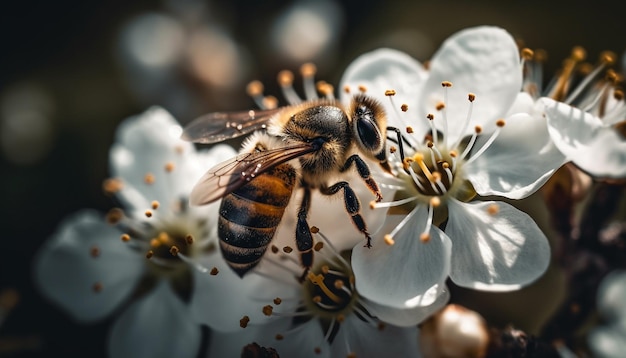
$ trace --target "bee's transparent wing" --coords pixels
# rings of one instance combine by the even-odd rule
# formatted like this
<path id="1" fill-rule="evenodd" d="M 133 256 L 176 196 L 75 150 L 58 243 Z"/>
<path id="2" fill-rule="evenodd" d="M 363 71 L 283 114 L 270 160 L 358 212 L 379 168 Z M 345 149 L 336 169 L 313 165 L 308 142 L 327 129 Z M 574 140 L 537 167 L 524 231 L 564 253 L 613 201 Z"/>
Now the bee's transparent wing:
<path id="1" fill-rule="evenodd" d="M 256 130 L 265 129 L 269 120 L 280 111 L 280 108 L 267 110 L 253 110 L 237 112 L 218 112 L 210 113 L 195 119 L 184 128 L 181 138 L 187 141 L 199 143 L 214 143 L 241 136 L 248 134 Z"/>
<path id="2" fill-rule="evenodd" d="M 318 140 L 306 143 L 299 143 L 294 145 L 257 152 L 244 153 L 218 164 L 209 170 L 199 181 L 192 190 L 190 197 L 190 203 L 193 205 L 201 205 L 213 202 L 228 194 L 247 183 L 271 168 L 303 155 L 319 150 L 321 144 Z"/>

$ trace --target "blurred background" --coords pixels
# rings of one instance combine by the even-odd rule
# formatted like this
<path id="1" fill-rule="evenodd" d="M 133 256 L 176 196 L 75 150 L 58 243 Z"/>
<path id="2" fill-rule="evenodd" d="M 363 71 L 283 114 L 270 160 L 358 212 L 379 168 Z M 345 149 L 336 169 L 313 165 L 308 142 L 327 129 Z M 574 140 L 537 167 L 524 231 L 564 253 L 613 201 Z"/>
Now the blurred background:
<path id="1" fill-rule="evenodd" d="M 183 124 L 208 111 L 239 110 L 255 107 L 245 93 L 246 83 L 257 78 L 266 85 L 266 94 L 279 94 L 274 78 L 281 69 L 297 70 L 302 63 L 310 61 L 317 65 L 319 78 L 337 84 L 345 67 L 360 54 L 383 46 L 403 50 L 421 61 L 427 61 L 445 38 L 462 28 L 478 25 L 499 25 L 531 47 L 547 49 L 546 74 L 553 74 L 574 45 L 584 45 L 592 62 L 602 50 L 612 50 L 621 55 L 626 48 L 623 14 L 609 1 L 440 1 L 325 0 L 319 1 L 274 1 L 234 0 L 227 2 L 191 0 L 113 1 L 62 1 L 6 2 L 0 14 L 0 189 L 0 238 L 4 252 L 0 257 L 0 356 L 14 357 L 47 356 L 104 356 L 108 321 L 85 326 L 73 323 L 66 314 L 44 300 L 31 285 L 31 259 L 38 248 L 55 230 L 61 218 L 86 206 L 105 212 L 114 204 L 102 193 L 101 182 L 108 176 L 108 152 L 117 123 L 156 104 L 165 107 Z M 538 331 L 538 321 L 528 320 L 528 316 L 547 317 L 559 295 L 557 274 L 551 273 L 525 292 L 495 295 L 458 291 L 468 305 L 480 311 L 482 302 L 495 302 L 490 311 L 481 312 L 497 324 L 513 323 L 528 331 Z M 518 309 L 513 311 L 508 303 L 521 297 Z"/>

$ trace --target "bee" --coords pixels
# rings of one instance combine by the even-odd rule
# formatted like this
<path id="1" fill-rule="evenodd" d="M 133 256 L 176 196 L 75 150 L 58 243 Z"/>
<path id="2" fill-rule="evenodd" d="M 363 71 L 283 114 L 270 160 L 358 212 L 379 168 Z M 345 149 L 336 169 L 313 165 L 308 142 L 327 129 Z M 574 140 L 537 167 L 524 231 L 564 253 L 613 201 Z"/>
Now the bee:
<path id="1" fill-rule="evenodd" d="M 275 232 L 293 191 L 297 188 L 304 190 L 297 214 L 295 241 L 305 273 L 313 265 L 313 240 L 306 218 L 311 206 L 311 191 L 317 190 L 324 195 L 334 195 L 342 191 L 345 208 L 355 226 L 366 238 L 366 247 L 371 247 L 371 237 L 360 211 L 359 200 L 347 181 L 331 182 L 337 177 L 354 167 L 378 202 L 382 200 L 382 194 L 363 157 L 378 161 L 385 171 L 391 172 L 386 156 L 386 115 L 381 104 L 369 96 L 358 94 L 352 97 L 350 105 L 346 108 L 339 102 L 330 98 L 311 100 L 295 105 L 256 111 L 210 113 L 191 122 L 183 131 L 182 139 L 199 143 L 214 143 L 260 131 L 246 151 L 211 168 L 199 181 L 190 194 L 191 205 L 204 205 L 221 199 L 219 235 L 222 253 L 233 270 L 242 276 L 256 265 L 264 253 Z"/>

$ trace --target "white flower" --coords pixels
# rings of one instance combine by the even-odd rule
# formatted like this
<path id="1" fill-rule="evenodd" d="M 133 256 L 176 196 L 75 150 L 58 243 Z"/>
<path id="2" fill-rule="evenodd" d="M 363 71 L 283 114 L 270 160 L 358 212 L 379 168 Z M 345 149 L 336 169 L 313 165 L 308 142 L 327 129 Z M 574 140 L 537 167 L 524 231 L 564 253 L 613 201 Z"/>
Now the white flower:
<path id="1" fill-rule="evenodd" d="M 354 355 L 358 357 L 380 357 L 384 356 L 405 357 L 419 356 L 417 341 L 417 324 L 444 306 L 448 299 L 447 291 L 428 307 L 399 308 L 377 304 L 360 295 L 355 285 L 353 273 L 348 258 L 339 254 L 328 238 L 313 228 L 314 237 L 323 239 L 316 242 L 316 253 L 319 263 L 307 273 L 302 283 L 297 280 L 302 271 L 290 256 L 278 251 L 265 259 L 283 268 L 283 272 L 277 272 L 274 277 L 277 282 L 290 282 L 298 290 L 286 295 L 259 296 L 258 305 L 248 308 L 279 318 L 273 321 L 259 324 L 251 319 L 244 322 L 245 327 L 236 332 L 212 332 L 213 343 L 209 347 L 209 356 L 224 357 L 239 357 L 242 347 L 253 342 L 265 347 L 274 348 L 281 357 L 344 357 Z"/>
<path id="2" fill-rule="evenodd" d="M 114 209 L 105 217 L 93 211 L 85 210 L 73 215 L 60 224 L 57 232 L 41 249 L 35 261 L 35 280 L 43 294 L 69 313 L 79 322 L 92 322 L 103 318 L 116 311 L 120 312 L 111 329 L 109 339 L 109 354 L 115 357 L 192 357 L 197 354 L 201 338 L 199 326 L 190 318 L 189 308 L 186 302 L 197 294 L 191 282 L 197 271 L 191 270 L 188 262 L 204 256 L 220 257 L 215 252 L 217 211 L 216 205 L 199 208 L 187 208 L 187 197 L 193 185 L 209 166 L 234 155 L 234 150 L 226 146 L 217 146 L 209 151 L 197 152 L 191 144 L 179 140 L 181 128 L 166 110 L 155 107 L 138 116 L 128 119 L 119 126 L 116 139 L 110 151 L 111 178 L 105 182 L 105 190 L 113 194 L 123 203 L 126 210 Z"/>
<path id="3" fill-rule="evenodd" d="M 450 37 L 433 57 L 428 70 L 406 55 L 393 50 L 383 49 L 364 55 L 353 62 L 346 72 L 341 84 L 350 89 L 364 88 L 368 94 L 382 98 L 386 93 L 390 124 L 404 132 L 404 159 L 399 153 L 400 145 L 393 156 L 398 165 L 399 193 L 395 202 L 375 205 L 379 207 L 405 204 L 404 212 L 410 213 L 385 236 L 386 245 L 380 239 L 372 249 L 354 248 L 353 263 L 359 291 L 369 299 L 399 306 L 430 304 L 436 299 L 448 270 L 452 281 L 461 286 L 492 291 L 514 290 L 537 279 L 549 265 L 550 249 L 546 237 L 529 216 L 506 202 L 488 200 L 468 202 L 477 194 L 481 196 L 501 196 L 511 199 L 524 198 L 537 190 L 563 162 L 562 154 L 552 148 L 545 126 L 545 120 L 523 113 L 506 116 L 518 96 L 523 81 L 518 50 L 513 38 L 504 30 L 492 27 L 479 27 L 462 31 Z"/>
<path id="4" fill-rule="evenodd" d="M 576 47 L 571 56 L 564 61 L 563 67 L 551 82 L 553 85 L 546 88 L 542 87 L 541 55 L 527 58 L 525 62 L 526 74 L 524 89 L 518 100 L 518 109 L 532 107 L 531 112 L 545 116 L 550 136 L 556 147 L 572 162 L 581 169 L 594 177 L 605 178 L 626 178 L 626 141 L 624 137 L 624 119 L 626 115 L 622 91 L 615 88 L 618 76 L 611 70 L 606 71 L 608 75 L 603 77 L 606 68 L 615 62 L 615 55 L 607 52 L 602 54 L 598 65 L 578 81 L 576 73 L 586 55 L 584 49 Z M 528 106 L 534 100 L 534 105 Z"/>
<path id="5" fill-rule="evenodd" d="M 594 356 L 601 358 L 623 357 L 626 347 L 626 272 L 617 270 L 612 272 L 603 279 L 598 290 L 597 303 L 598 310 L 602 317 L 606 320 L 606 324 L 597 327 L 592 330 L 589 336 L 588 342 Z"/>

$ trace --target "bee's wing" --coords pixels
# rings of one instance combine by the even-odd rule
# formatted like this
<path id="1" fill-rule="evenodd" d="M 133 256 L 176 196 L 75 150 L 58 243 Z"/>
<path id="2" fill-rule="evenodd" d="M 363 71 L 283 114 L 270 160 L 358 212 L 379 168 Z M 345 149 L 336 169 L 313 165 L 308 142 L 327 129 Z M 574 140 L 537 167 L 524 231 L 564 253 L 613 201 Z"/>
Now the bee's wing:
<path id="1" fill-rule="evenodd" d="M 201 205 L 213 202 L 228 194 L 252 180 L 259 175 L 265 172 L 271 168 L 303 155 L 319 150 L 321 143 L 313 141 L 308 143 L 299 143 L 294 145 L 257 152 L 244 153 L 218 164 L 209 170 L 199 181 L 193 189 L 190 195 L 190 203 L 193 205 Z"/>
<path id="2" fill-rule="evenodd" d="M 280 111 L 280 108 L 267 110 L 253 110 L 237 112 L 221 112 L 209 113 L 194 120 L 185 127 L 181 136 L 182 140 L 199 143 L 214 143 L 241 136 L 260 129 L 265 129 L 268 122 L 273 115 Z"/>

